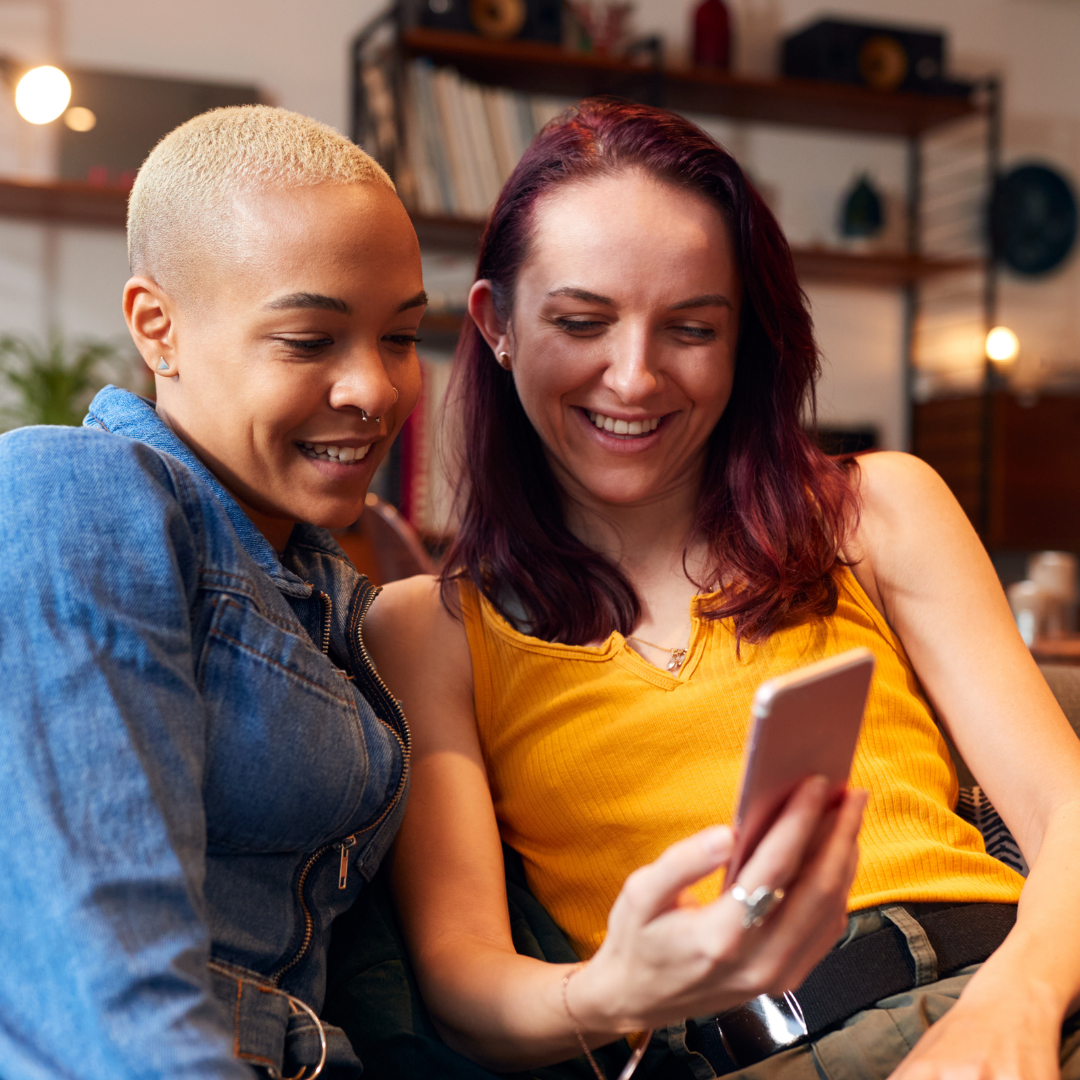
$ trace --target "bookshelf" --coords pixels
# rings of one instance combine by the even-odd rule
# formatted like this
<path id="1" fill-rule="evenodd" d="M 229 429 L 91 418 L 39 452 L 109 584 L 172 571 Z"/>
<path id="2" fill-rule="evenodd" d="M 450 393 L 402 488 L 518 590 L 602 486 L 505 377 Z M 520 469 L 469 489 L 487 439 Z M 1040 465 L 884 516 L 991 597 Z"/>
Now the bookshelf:
<path id="1" fill-rule="evenodd" d="M 542 42 L 495 42 L 476 35 L 414 27 L 401 30 L 400 47 L 405 57 L 430 59 L 434 64 L 454 67 L 465 77 L 486 85 L 496 85 L 529 92 L 579 97 L 610 93 L 682 111 L 709 113 L 738 119 L 873 134 L 915 137 L 938 125 L 972 114 L 980 105 L 968 98 L 877 92 L 853 86 L 798 79 L 752 79 L 705 69 L 671 69 L 586 53 L 576 53 Z"/>

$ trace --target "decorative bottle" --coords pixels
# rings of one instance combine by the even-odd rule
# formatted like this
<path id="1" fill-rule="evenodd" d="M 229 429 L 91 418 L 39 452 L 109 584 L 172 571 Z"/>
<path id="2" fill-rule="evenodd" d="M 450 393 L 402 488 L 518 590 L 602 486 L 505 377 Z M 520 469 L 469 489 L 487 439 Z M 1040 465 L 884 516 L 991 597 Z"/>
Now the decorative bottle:
<path id="1" fill-rule="evenodd" d="M 726 70 L 730 68 L 731 46 L 731 29 L 728 9 L 722 0 L 702 0 L 694 13 L 693 61 L 696 66 L 711 67 Z"/>

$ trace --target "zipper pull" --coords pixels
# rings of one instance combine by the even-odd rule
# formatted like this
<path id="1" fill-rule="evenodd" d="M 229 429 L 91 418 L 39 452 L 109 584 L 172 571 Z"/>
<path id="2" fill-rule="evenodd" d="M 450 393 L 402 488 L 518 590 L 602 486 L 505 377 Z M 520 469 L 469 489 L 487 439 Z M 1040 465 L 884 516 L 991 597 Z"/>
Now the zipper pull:
<path id="1" fill-rule="evenodd" d="M 337 845 L 341 851 L 339 867 L 339 881 L 338 886 L 339 890 L 344 890 L 347 886 L 347 882 L 350 856 L 349 853 L 351 848 L 355 846 L 357 842 L 355 836 L 349 836 L 342 841 Z"/>

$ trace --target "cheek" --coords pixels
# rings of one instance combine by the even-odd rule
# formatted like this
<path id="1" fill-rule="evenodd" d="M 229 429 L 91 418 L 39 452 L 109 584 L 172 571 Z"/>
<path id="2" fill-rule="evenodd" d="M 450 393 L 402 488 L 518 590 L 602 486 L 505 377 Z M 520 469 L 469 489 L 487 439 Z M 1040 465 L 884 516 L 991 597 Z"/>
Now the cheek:
<path id="1" fill-rule="evenodd" d="M 398 417 L 400 426 L 416 406 L 419 400 L 422 388 L 420 362 L 418 358 L 414 355 L 402 363 L 394 373 L 392 383 L 397 390 L 399 395 L 395 410 Z"/>

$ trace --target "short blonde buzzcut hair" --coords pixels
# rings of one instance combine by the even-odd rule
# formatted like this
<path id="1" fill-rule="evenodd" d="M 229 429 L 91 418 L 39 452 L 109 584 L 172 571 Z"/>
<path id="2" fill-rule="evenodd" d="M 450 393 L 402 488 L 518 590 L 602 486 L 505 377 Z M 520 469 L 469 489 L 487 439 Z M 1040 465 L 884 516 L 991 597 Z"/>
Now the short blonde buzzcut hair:
<path id="1" fill-rule="evenodd" d="M 246 192 L 269 188 L 285 189 L 330 184 L 382 184 L 394 191 L 393 182 L 377 162 L 333 128 L 297 113 L 263 104 L 218 108 L 192 118 L 162 138 L 140 168 L 129 199 L 127 229 L 129 263 L 132 273 L 151 277 L 169 291 L 186 288 L 194 257 L 227 252 L 232 204 Z"/>

